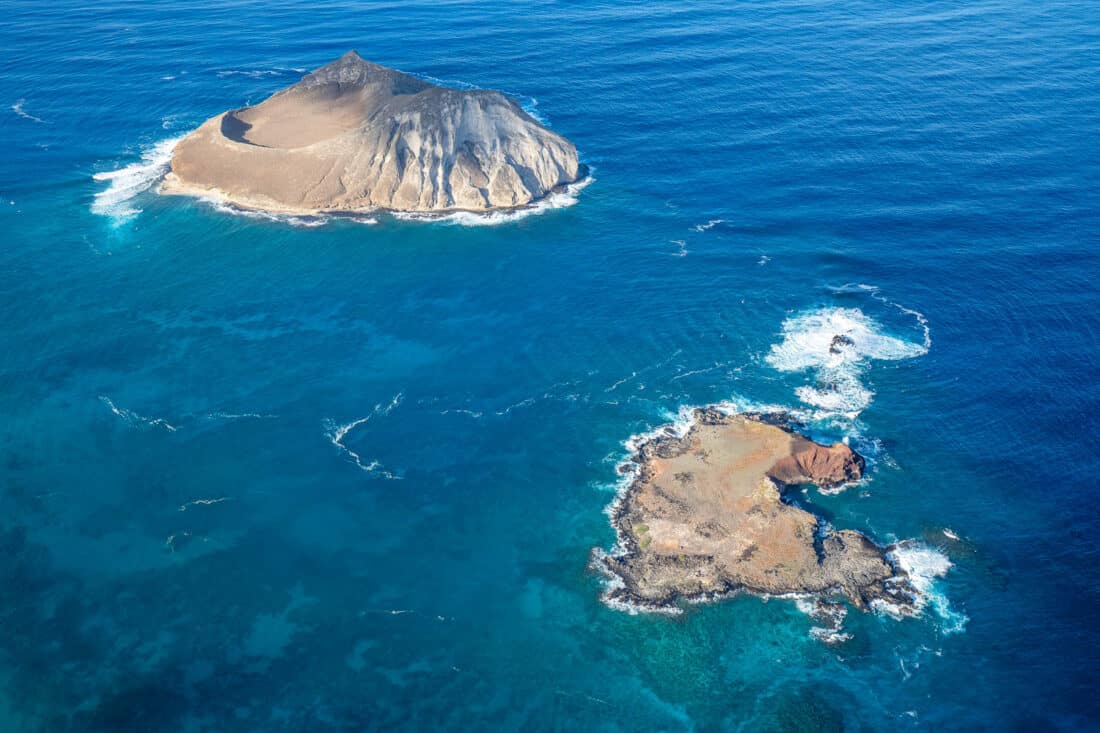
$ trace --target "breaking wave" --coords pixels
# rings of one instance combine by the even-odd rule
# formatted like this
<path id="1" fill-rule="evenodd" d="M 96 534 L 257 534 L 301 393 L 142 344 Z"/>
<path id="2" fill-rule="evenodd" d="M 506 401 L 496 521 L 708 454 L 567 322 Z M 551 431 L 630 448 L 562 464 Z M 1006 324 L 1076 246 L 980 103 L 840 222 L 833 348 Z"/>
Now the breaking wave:
<path id="1" fill-rule="evenodd" d="M 10 106 L 11 110 L 18 116 L 36 123 L 43 124 L 48 124 L 45 120 L 37 116 L 26 111 L 25 108 L 26 99 L 19 99 L 18 101 Z"/>
<path id="2" fill-rule="evenodd" d="M 394 212 L 393 216 L 399 220 L 434 222 L 453 224 L 463 226 L 493 226 L 515 222 L 528 217 L 543 214 L 551 210 L 571 207 L 578 202 L 577 194 L 595 180 L 591 167 L 587 176 L 581 180 L 566 186 L 561 190 L 552 193 L 530 206 L 519 209 L 481 213 L 464 211 L 442 214 L 403 212 Z"/>
<path id="3" fill-rule="evenodd" d="M 197 197 L 209 204 L 218 212 L 255 220 L 270 221 L 301 228 L 312 228 L 324 226 L 331 219 L 326 215 L 291 215 L 237 207 L 217 197 L 210 196 L 208 197 Z"/>
<path id="4" fill-rule="evenodd" d="M 109 218 L 116 227 L 135 218 L 143 211 L 135 205 L 135 199 L 161 181 L 169 171 L 173 150 L 186 134 L 160 141 L 144 149 L 139 160 L 116 170 L 94 173 L 93 181 L 109 184 L 107 188 L 96 193 L 90 208 L 92 213 Z M 463 211 L 442 214 L 407 212 L 389 212 L 394 218 L 409 221 L 439 222 L 467 226 L 492 226 L 509 223 L 557 209 L 570 207 L 578 203 L 577 194 L 594 181 L 593 169 L 589 167 L 588 176 L 548 195 L 534 204 L 520 209 L 482 213 Z M 216 191 L 189 194 L 222 213 L 258 220 L 272 221 L 303 228 L 321 227 L 336 219 L 363 225 L 378 225 L 377 211 L 364 211 L 353 213 L 286 214 L 236 206 Z M 163 123 L 165 129 L 175 125 L 175 118 L 165 117 Z"/>
<path id="5" fill-rule="evenodd" d="M 942 621 L 941 630 L 947 634 L 963 632 L 970 618 L 963 612 L 953 609 L 946 595 L 939 586 L 938 579 L 945 577 L 954 564 L 943 552 L 914 541 L 905 541 L 894 546 L 888 553 L 893 562 L 908 575 L 908 581 L 916 592 L 913 604 L 916 614 L 920 615 L 929 607 Z M 873 604 L 876 610 L 896 618 L 910 615 L 884 601 L 876 600 Z"/>
<path id="6" fill-rule="evenodd" d="M 99 396 L 100 401 L 108 407 L 112 413 L 134 427 L 144 428 L 155 427 L 159 427 L 171 432 L 176 432 L 178 428 L 163 418 L 156 417 L 154 418 L 141 415 L 131 410 L 117 406 L 112 399 L 106 396 Z"/>
<path id="7" fill-rule="evenodd" d="M 311 214 L 299 214 L 283 213 L 243 207 L 231 202 L 222 192 L 212 191 L 189 191 L 186 196 L 209 206 L 219 213 L 252 220 L 273 222 L 299 228 L 313 228 L 322 227 L 334 221 L 341 221 L 364 225 L 376 225 L 379 219 L 368 214 L 357 214 L 320 212 Z"/>
<path id="8" fill-rule="evenodd" d="M 176 432 L 182 428 L 195 426 L 195 420 L 220 423 L 247 420 L 266 420 L 279 418 L 275 414 L 252 412 L 236 412 L 218 411 L 202 413 L 187 413 L 181 416 L 179 420 L 173 417 L 170 423 L 167 418 L 159 417 L 147 417 L 126 408 L 120 407 L 109 396 L 101 395 L 98 399 L 110 409 L 112 413 L 132 426 L 141 428 L 160 427 L 170 432 Z"/>
<path id="9" fill-rule="evenodd" d="M 90 210 L 95 214 L 110 218 L 116 226 L 136 217 L 142 210 L 134 205 L 134 199 L 157 183 L 168 171 L 173 149 L 182 136 L 159 141 L 142 152 L 141 160 L 112 171 L 93 174 L 94 181 L 107 183 L 109 187 L 95 194 Z"/>
<path id="10" fill-rule="evenodd" d="M 782 372 L 807 372 L 813 375 L 814 383 L 798 387 L 795 392 L 800 401 L 827 414 L 854 419 L 871 403 L 875 392 L 863 382 L 871 362 L 880 360 L 891 361 L 910 359 L 927 354 L 929 339 L 915 343 L 886 333 L 881 325 L 857 308 L 828 307 L 794 316 L 783 323 L 783 340 L 771 348 L 765 359 L 768 364 Z"/>
<path id="11" fill-rule="evenodd" d="M 795 598 L 796 609 L 818 623 L 809 630 L 809 636 L 818 641 L 831 645 L 843 643 L 852 639 L 854 635 L 844 631 L 844 621 L 848 613 L 848 607 L 838 603 L 829 603 L 809 597 Z"/>
<path id="12" fill-rule="evenodd" d="M 709 230 L 720 224 L 724 223 L 726 220 L 719 218 L 708 220 L 706 223 L 698 224 L 692 227 L 693 231 L 701 233 Z"/>
<path id="13" fill-rule="evenodd" d="M 351 431 L 368 422 L 376 416 L 387 416 L 400 404 L 403 398 L 403 393 L 398 393 L 388 404 L 377 403 L 372 411 L 365 416 L 344 424 L 337 424 L 334 420 L 327 418 L 323 421 L 325 432 L 331 443 L 341 451 L 357 468 L 366 473 L 393 480 L 402 477 L 385 469 L 378 460 L 366 459 L 346 444 L 345 439 Z"/>

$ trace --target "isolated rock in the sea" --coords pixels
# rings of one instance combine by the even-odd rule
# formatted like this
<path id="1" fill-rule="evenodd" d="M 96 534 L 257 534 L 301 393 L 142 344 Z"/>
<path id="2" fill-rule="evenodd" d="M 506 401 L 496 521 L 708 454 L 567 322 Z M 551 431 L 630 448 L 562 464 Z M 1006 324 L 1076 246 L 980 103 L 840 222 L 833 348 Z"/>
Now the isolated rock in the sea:
<path id="1" fill-rule="evenodd" d="M 829 353 L 834 355 L 842 353 L 844 349 L 854 346 L 855 344 L 854 340 L 849 336 L 842 334 L 838 334 L 833 337 L 830 344 Z"/>
<path id="2" fill-rule="evenodd" d="M 211 196 L 244 207 L 288 213 L 338 212 L 383 209 L 414 212 L 481 211 L 527 206 L 583 176 L 574 145 L 535 120 L 499 91 L 448 89 L 364 60 L 352 51 L 255 106 L 232 110 L 213 117 L 177 144 L 161 192 Z"/>
<path id="3" fill-rule="evenodd" d="M 608 600 L 655 608 L 670 606 L 681 600 L 703 599 L 739 590 L 772 595 L 795 594 L 845 598 L 862 609 L 878 599 L 902 610 L 913 607 L 913 590 L 902 571 L 892 565 L 884 550 L 856 530 L 830 530 L 813 514 L 786 501 L 781 491 L 787 486 L 812 483 L 827 487 L 861 478 L 864 460 L 844 443 L 824 447 L 791 430 L 780 417 L 729 413 L 712 408 L 696 409 L 693 424 L 681 437 L 668 430 L 641 442 L 632 458 L 633 477 L 612 514 L 621 544 L 617 555 L 596 555 L 603 568 L 621 581 L 609 585 Z"/>

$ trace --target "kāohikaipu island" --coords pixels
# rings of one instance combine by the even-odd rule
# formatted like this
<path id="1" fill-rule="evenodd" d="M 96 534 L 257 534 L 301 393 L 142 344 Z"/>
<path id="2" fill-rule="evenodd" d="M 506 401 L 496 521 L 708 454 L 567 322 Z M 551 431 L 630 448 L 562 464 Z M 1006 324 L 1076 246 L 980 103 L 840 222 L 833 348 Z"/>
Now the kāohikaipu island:
<path id="1" fill-rule="evenodd" d="M 796 432 L 784 414 L 736 413 L 713 406 L 695 409 L 686 432 L 662 429 L 636 442 L 631 459 L 620 468 L 631 478 L 610 514 L 619 538 L 617 551 L 609 555 L 596 551 L 594 563 L 612 576 L 605 596 L 609 602 L 652 610 L 675 609 L 681 601 L 704 600 L 739 591 L 768 595 L 811 596 L 823 601 L 845 599 L 861 610 L 880 602 L 897 613 L 915 612 L 919 600 L 904 571 L 894 566 L 884 549 L 856 530 L 831 530 L 815 515 L 784 498 L 786 489 L 808 483 L 828 488 L 862 478 L 865 460 L 845 443 L 823 446 Z"/>
<path id="2" fill-rule="evenodd" d="M 497 91 L 446 88 L 368 61 L 352 51 L 256 105 L 227 111 L 211 118 L 177 144 L 161 192 L 213 198 L 239 207 L 286 214 L 350 213 L 377 210 L 424 213 L 481 212 L 526 208 L 587 175 L 573 143 L 541 124 L 512 99 Z"/>

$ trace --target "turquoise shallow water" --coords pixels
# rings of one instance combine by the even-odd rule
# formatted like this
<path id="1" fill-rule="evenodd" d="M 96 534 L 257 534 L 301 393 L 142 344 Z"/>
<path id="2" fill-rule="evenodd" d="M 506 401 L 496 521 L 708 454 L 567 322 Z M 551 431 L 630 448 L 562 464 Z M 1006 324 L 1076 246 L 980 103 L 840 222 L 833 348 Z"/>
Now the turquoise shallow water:
<path id="1" fill-rule="evenodd" d="M 1100 16 L 1090 3 L 680 3 L 636 9 L 609 4 L 168 3 L 15 3 L 5 6 L 0 120 L 7 150 L 0 160 L 0 335 L 0 535 L 4 633 L 0 640 L 0 729 L 16 731 L 437 730 L 1093 730 L 1100 720 L 1094 690 L 1098 652 L 1095 487 L 1100 390 L 1097 107 Z M 848 439 L 873 459 L 872 480 L 832 497 L 809 492 L 799 499 L 836 526 L 860 529 L 882 542 L 914 538 L 950 571 L 929 581 L 929 606 L 918 620 L 850 612 L 845 644 L 823 645 L 793 601 L 739 597 L 670 617 L 621 613 L 600 604 L 601 580 L 586 569 L 590 551 L 614 543 L 606 515 L 627 438 L 672 419 L 680 406 L 726 400 L 804 409 L 816 436 Z M 596 177 L 571 206 L 489 227 L 400 221 L 285 222 L 243 217 L 139 189 L 155 182 L 158 148 L 220 110 L 259 99 L 354 46 L 368 59 L 438 79 L 506 90 L 576 143 Z M 858 359 L 835 365 L 821 360 L 820 339 L 838 329 L 858 334 Z"/>

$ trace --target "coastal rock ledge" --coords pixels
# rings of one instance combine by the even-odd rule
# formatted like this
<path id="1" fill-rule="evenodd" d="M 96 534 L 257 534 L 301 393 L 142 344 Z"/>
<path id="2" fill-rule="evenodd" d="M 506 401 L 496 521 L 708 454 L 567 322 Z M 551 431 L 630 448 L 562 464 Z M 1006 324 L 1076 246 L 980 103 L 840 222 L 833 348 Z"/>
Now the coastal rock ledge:
<path id="1" fill-rule="evenodd" d="M 656 610 L 675 608 L 680 600 L 704 600 L 739 591 L 768 595 L 812 596 L 822 603 L 844 598 L 861 610 L 879 601 L 902 613 L 915 610 L 916 593 L 903 570 L 893 565 L 886 550 L 855 530 L 831 530 L 813 514 L 784 499 L 784 488 L 812 483 L 829 488 L 861 478 L 864 460 L 844 443 L 823 446 L 795 432 L 781 415 L 733 413 L 709 407 L 695 409 L 691 426 L 682 434 L 668 428 L 640 441 L 629 462 L 619 469 L 633 476 L 611 513 L 619 538 L 615 553 L 594 552 L 594 564 L 612 576 L 605 596 L 608 602 Z"/>
<path id="2" fill-rule="evenodd" d="M 366 211 L 380 209 L 408 212 L 485 211 L 525 207 L 585 176 L 573 144 L 540 124 L 511 99 L 496 91 L 450 89 L 364 60 L 352 51 L 257 105 L 228 111 L 208 120 L 176 145 L 161 193 L 211 197 L 245 208 L 295 214 Z"/>

